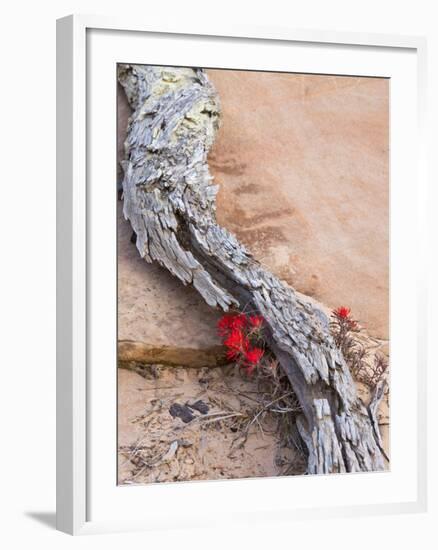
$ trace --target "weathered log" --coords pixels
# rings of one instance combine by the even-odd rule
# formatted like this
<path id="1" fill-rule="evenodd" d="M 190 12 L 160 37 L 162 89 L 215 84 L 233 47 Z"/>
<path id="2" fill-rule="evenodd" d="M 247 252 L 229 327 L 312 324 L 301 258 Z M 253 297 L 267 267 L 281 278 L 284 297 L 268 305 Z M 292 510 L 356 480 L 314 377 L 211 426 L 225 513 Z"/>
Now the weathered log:
<path id="1" fill-rule="evenodd" d="M 119 78 L 134 112 L 130 120 L 125 147 L 126 156 L 123 186 L 124 213 L 136 234 L 136 246 L 142 257 L 149 262 L 157 261 L 185 284 L 192 284 L 210 306 L 224 309 L 249 307 L 263 315 L 267 323 L 267 342 L 288 377 L 305 413 L 298 421 L 298 429 L 308 449 L 308 473 L 319 473 L 384 470 L 384 461 L 373 418 L 357 394 L 355 384 L 341 353 L 336 347 L 330 334 L 328 318 L 319 308 L 304 299 L 260 265 L 232 234 L 216 222 L 216 187 L 209 172 L 207 156 L 219 125 L 220 111 L 218 96 L 204 72 L 200 69 L 120 65 Z"/>
<path id="2" fill-rule="evenodd" d="M 389 458 L 386 453 L 383 447 L 383 443 L 381 435 L 379 428 L 378 415 L 378 410 L 381 402 L 384 397 L 388 386 L 386 378 L 381 378 L 377 383 L 373 391 L 370 402 L 368 406 L 369 416 L 370 416 L 375 435 L 376 440 L 383 455 L 388 462 Z"/>

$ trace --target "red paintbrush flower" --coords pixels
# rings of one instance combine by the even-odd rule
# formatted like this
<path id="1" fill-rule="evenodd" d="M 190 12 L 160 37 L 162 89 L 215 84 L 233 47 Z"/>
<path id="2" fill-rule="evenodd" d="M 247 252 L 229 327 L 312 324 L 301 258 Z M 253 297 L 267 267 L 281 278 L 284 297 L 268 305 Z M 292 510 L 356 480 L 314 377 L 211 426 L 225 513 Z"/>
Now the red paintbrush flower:
<path id="1" fill-rule="evenodd" d="M 352 309 L 342 306 L 333 311 L 334 315 L 341 319 L 346 319 L 349 317 L 351 310 Z"/>
<path id="2" fill-rule="evenodd" d="M 264 354 L 264 350 L 260 348 L 256 347 L 249 349 L 245 352 L 245 361 L 250 365 L 256 366 L 260 361 L 262 358 Z"/>
<path id="3" fill-rule="evenodd" d="M 237 360 L 242 354 L 246 354 L 249 346 L 249 341 L 243 333 L 239 328 L 233 328 L 224 341 L 224 345 L 228 348 L 227 353 L 227 358 L 233 360 Z"/>
<path id="4" fill-rule="evenodd" d="M 254 346 L 255 340 L 259 340 L 261 336 L 261 331 L 264 320 L 261 315 L 256 315 L 248 316 L 243 313 L 231 313 L 223 316 L 218 322 L 218 331 L 225 347 L 227 348 L 226 355 L 229 360 L 234 361 L 242 367 L 246 367 L 249 374 L 258 366 L 264 354 L 264 350 L 260 347 Z"/>
<path id="5" fill-rule="evenodd" d="M 223 337 L 228 335 L 232 330 L 237 329 L 243 329 L 246 325 L 247 320 L 245 314 L 235 313 L 230 313 L 232 314 L 227 314 L 221 317 L 217 323 L 219 335 Z"/>
<path id="6" fill-rule="evenodd" d="M 249 324 L 255 329 L 259 330 L 262 328 L 264 321 L 264 320 L 263 316 L 259 315 L 253 315 L 249 317 Z"/>

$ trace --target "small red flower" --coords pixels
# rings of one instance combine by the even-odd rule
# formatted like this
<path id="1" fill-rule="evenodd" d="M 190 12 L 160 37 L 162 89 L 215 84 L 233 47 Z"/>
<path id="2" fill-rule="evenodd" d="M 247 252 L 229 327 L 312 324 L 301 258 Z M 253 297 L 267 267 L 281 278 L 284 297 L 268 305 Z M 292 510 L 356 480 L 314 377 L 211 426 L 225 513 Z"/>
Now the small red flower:
<path id="1" fill-rule="evenodd" d="M 228 348 L 227 353 L 227 358 L 233 360 L 237 359 L 248 350 L 249 344 L 248 340 L 241 330 L 237 328 L 233 328 L 227 337 L 224 341 L 224 345 Z"/>
<path id="2" fill-rule="evenodd" d="M 246 325 L 246 316 L 243 314 L 239 314 L 233 313 L 224 315 L 218 322 L 218 330 L 219 334 L 223 337 L 228 335 L 232 330 L 237 329 L 242 330 Z"/>
<path id="3" fill-rule="evenodd" d="M 249 364 L 253 366 L 255 366 L 259 363 L 262 358 L 264 354 L 264 350 L 260 348 L 256 347 L 249 349 L 245 352 L 245 361 Z"/>
<path id="4" fill-rule="evenodd" d="M 263 316 L 259 315 L 253 315 L 249 317 L 249 323 L 253 328 L 258 330 L 262 328 L 264 321 L 264 320 Z"/>
<path id="5" fill-rule="evenodd" d="M 342 306 L 333 311 L 333 314 L 342 319 L 346 319 L 349 317 L 351 310 L 352 309 Z"/>

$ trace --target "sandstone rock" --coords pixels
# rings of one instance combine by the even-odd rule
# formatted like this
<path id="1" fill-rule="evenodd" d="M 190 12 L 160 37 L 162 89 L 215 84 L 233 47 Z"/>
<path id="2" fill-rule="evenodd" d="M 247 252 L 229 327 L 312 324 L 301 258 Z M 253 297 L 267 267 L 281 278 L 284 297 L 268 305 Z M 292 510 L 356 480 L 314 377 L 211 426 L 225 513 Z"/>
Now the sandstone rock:
<path id="1" fill-rule="evenodd" d="M 218 198 L 218 221 L 234 233 L 267 268 L 302 292 L 331 307 L 347 305 L 373 336 L 388 339 L 389 259 L 389 80 L 383 79 L 216 70 L 208 70 L 208 75 L 218 91 L 222 106 L 222 124 L 209 157 L 210 169 L 220 187 Z"/>

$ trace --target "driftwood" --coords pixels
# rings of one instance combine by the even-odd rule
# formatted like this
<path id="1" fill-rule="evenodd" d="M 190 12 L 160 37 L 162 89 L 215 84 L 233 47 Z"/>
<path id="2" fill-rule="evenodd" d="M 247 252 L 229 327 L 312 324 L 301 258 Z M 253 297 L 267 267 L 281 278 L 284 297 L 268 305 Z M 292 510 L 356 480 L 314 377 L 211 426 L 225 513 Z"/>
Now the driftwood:
<path id="1" fill-rule="evenodd" d="M 192 284 L 210 306 L 224 309 L 249 307 L 263 315 L 268 325 L 267 336 L 268 345 L 287 375 L 303 409 L 303 414 L 297 421 L 298 430 L 308 449 L 308 474 L 384 470 L 384 459 L 374 416 L 357 396 L 356 387 L 342 354 L 335 346 L 330 333 L 328 317 L 318 308 L 306 301 L 291 288 L 261 266 L 231 233 L 217 224 L 215 200 L 217 189 L 209 172 L 207 156 L 219 124 L 220 110 L 218 96 L 204 72 L 198 69 L 124 65 L 119 68 L 119 78 L 133 111 L 129 124 L 125 149 L 123 192 L 125 217 L 129 219 L 136 236 L 136 246 L 142 257 L 149 262 L 157 261 L 185 284 Z"/>

